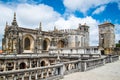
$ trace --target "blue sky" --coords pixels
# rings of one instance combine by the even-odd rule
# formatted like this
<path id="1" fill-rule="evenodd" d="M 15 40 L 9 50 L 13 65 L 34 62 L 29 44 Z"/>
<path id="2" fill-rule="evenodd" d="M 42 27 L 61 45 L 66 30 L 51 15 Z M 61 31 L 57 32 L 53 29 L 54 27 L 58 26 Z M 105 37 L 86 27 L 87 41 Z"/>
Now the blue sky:
<path id="1" fill-rule="evenodd" d="M 120 0 L 0 0 L 0 28 L 1 30 L 0 34 L 0 38 L 2 38 L 3 37 L 5 25 L 6 21 L 7 21 L 10 26 L 13 19 L 13 13 L 16 12 L 17 16 L 17 21 L 19 26 L 29 28 L 34 28 L 32 29 L 38 28 L 39 24 L 39 22 L 42 22 L 42 26 L 43 30 L 52 30 L 54 27 L 55 26 L 59 29 L 75 29 L 77 28 L 79 23 L 81 24 L 85 24 L 86 23 L 89 27 L 90 25 L 90 45 L 98 45 L 98 25 L 105 22 L 106 21 L 108 21 L 114 24 L 115 25 L 116 43 L 120 38 Z M 1 39 L 0 41 L 0 47 L 1 45 Z"/>

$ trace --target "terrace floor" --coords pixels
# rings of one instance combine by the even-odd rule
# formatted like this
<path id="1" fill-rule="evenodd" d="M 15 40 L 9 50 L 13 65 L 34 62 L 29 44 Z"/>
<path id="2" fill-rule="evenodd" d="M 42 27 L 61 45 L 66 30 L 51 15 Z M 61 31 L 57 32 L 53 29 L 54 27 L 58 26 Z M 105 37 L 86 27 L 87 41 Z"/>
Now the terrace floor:
<path id="1" fill-rule="evenodd" d="M 63 80 L 120 80 L 120 60 L 112 63 L 105 64 L 105 65 L 91 70 L 84 72 L 78 72 L 67 75 L 64 76 L 64 79 L 60 79 Z"/>

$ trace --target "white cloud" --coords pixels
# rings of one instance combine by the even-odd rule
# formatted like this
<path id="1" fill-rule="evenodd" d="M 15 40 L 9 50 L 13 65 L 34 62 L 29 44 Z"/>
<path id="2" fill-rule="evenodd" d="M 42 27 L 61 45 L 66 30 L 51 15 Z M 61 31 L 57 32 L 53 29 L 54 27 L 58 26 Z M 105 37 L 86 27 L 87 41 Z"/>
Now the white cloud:
<path id="1" fill-rule="evenodd" d="M 100 7 L 96 9 L 93 13 L 94 14 L 98 14 L 104 11 L 106 7 L 107 6 L 100 6 Z"/>
<path id="2" fill-rule="evenodd" d="M 115 35 L 116 33 L 115 37 L 115 41 L 117 44 L 120 39 L 120 32 L 119 34 L 120 30 L 120 24 L 115 24 Z"/>
<path id="3" fill-rule="evenodd" d="M 115 0 L 73 0 L 75 1 L 68 0 L 64 0 L 64 2 L 63 2 L 65 6 L 66 7 L 71 10 L 73 11 L 77 11 L 76 10 L 81 12 L 85 14 L 90 8 L 94 8 L 98 6 L 104 5 L 114 1 Z"/>
<path id="4" fill-rule="evenodd" d="M 33 28 L 31 26 L 37 27 L 38 26 L 40 21 L 44 23 L 42 24 L 45 24 L 44 29 L 49 27 L 45 25 L 49 23 L 51 23 L 57 20 L 60 16 L 60 14 L 54 11 L 52 7 L 42 4 L 38 5 L 23 4 L 22 4 L 18 5 L 18 6 L 16 10 L 17 13 L 20 26 L 25 26 L 26 28 L 26 26 L 30 28 Z"/>

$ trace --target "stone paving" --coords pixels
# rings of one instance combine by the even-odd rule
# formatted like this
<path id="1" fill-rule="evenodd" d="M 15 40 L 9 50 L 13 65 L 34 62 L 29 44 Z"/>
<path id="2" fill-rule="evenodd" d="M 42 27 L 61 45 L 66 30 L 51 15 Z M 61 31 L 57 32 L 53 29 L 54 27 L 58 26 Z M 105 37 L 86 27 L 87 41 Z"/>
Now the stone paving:
<path id="1" fill-rule="evenodd" d="M 102 66 L 95 69 L 84 72 L 78 72 L 74 73 L 64 76 L 64 79 L 60 79 L 63 80 L 120 80 L 120 60 L 112 63 L 105 64 L 105 66 Z"/>

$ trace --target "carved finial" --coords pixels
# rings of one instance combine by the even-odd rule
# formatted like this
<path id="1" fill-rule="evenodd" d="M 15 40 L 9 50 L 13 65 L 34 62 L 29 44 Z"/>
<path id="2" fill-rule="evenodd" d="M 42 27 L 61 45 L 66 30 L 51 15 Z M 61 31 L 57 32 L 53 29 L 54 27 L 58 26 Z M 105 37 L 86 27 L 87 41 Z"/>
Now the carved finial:
<path id="1" fill-rule="evenodd" d="M 54 26 L 54 32 L 56 30 L 56 26 Z"/>
<path id="2" fill-rule="evenodd" d="M 80 22 L 79 24 L 79 28 L 81 26 Z"/>
<path id="3" fill-rule="evenodd" d="M 42 31 L 42 23 L 40 22 L 39 26 L 39 30 Z"/>
<path id="4" fill-rule="evenodd" d="M 14 16 L 13 20 L 12 25 L 17 26 L 19 25 L 17 25 L 16 16 L 16 12 L 14 12 Z"/>
<path id="5" fill-rule="evenodd" d="M 5 31 L 6 30 L 8 29 L 8 22 L 6 21 Z"/>
<path id="6" fill-rule="evenodd" d="M 54 31 L 58 31 L 55 25 L 54 27 Z"/>
<path id="7" fill-rule="evenodd" d="M 6 28 L 8 26 L 8 22 L 6 20 Z"/>
<path id="8" fill-rule="evenodd" d="M 83 24 L 86 25 L 86 23 Z"/>

